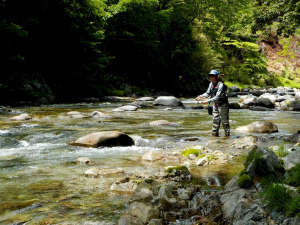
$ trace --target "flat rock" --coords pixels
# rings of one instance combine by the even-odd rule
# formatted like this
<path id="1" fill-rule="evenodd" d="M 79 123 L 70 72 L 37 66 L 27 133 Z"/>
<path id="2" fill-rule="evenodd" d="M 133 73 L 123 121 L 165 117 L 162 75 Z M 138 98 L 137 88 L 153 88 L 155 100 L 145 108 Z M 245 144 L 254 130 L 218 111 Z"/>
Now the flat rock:
<path id="1" fill-rule="evenodd" d="M 113 110 L 111 111 L 116 112 L 132 111 L 135 111 L 139 108 L 136 106 L 130 105 L 126 105 L 121 107 L 120 107 Z"/>

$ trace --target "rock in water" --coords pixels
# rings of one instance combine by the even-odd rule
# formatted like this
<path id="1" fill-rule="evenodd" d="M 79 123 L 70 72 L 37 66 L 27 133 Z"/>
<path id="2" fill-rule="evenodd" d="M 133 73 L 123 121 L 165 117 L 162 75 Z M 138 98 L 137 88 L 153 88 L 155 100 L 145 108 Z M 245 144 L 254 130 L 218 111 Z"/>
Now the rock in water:
<path id="1" fill-rule="evenodd" d="M 156 161 L 161 159 L 162 158 L 163 158 L 162 154 L 158 152 L 152 151 L 148 151 L 150 152 L 146 152 L 142 157 L 143 160 L 150 161 Z"/>
<path id="2" fill-rule="evenodd" d="M 156 120 L 158 121 L 153 121 L 148 124 L 151 126 L 179 126 L 179 124 L 170 122 L 166 120 Z"/>
<path id="3" fill-rule="evenodd" d="M 173 96 L 161 96 L 156 99 L 155 98 L 154 105 L 169 106 L 175 107 L 182 106 L 183 106 L 183 103 L 177 98 Z"/>
<path id="4" fill-rule="evenodd" d="M 95 132 L 79 138 L 70 144 L 76 146 L 93 147 L 108 146 L 106 147 L 119 146 L 129 146 L 134 145 L 134 143 L 133 139 L 126 134 L 121 132 L 115 131 L 104 131 L 100 132 Z"/>
<path id="5" fill-rule="evenodd" d="M 127 105 L 120 107 L 113 110 L 113 112 L 117 112 L 132 111 L 136 111 L 138 107 L 136 106 L 130 105 Z"/>
<path id="6" fill-rule="evenodd" d="M 278 132 L 278 127 L 274 123 L 266 121 L 257 121 L 245 126 L 243 126 L 236 128 L 236 131 L 250 133 L 271 133 Z"/>
<path id="7" fill-rule="evenodd" d="M 11 120 L 20 121 L 27 120 L 31 120 L 32 118 L 29 114 L 25 113 L 24 113 L 22 114 L 21 114 L 17 116 L 11 118 Z"/>

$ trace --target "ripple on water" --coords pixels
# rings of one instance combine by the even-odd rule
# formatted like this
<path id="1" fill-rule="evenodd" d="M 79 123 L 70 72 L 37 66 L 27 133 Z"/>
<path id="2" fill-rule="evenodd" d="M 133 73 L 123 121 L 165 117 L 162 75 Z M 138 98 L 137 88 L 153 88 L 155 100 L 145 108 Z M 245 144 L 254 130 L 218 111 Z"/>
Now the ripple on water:
<path id="1" fill-rule="evenodd" d="M 8 130 L 0 130 L 0 135 L 2 135 L 10 133 L 10 131 Z"/>

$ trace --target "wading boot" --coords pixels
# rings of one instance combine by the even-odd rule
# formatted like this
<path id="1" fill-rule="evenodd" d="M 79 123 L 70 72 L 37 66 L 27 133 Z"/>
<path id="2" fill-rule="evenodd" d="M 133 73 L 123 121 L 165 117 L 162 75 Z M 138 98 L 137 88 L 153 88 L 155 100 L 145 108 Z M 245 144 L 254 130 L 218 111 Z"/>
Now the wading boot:
<path id="1" fill-rule="evenodd" d="M 225 132 L 225 136 L 228 137 L 230 136 L 230 132 Z"/>
<path id="2" fill-rule="evenodd" d="M 219 133 L 217 132 L 212 132 L 212 136 L 219 137 Z"/>

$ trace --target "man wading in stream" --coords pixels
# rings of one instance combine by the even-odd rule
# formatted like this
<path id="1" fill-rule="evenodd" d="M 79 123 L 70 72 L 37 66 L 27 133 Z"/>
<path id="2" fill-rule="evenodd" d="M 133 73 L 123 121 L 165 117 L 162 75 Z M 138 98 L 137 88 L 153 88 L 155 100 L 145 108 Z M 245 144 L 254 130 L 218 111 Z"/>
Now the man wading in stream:
<path id="1" fill-rule="evenodd" d="M 225 132 L 225 136 L 230 136 L 229 113 L 229 105 L 227 93 L 227 87 L 222 81 L 219 77 L 219 72 L 216 70 L 211 70 L 209 74 L 208 75 L 209 80 L 211 81 L 207 90 L 205 93 L 196 97 L 196 100 L 203 104 L 211 103 L 212 101 L 213 105 L 213 118 L 212 135 L 215 136 L 219 136 L 219 130 L 221 121 Z"/>

